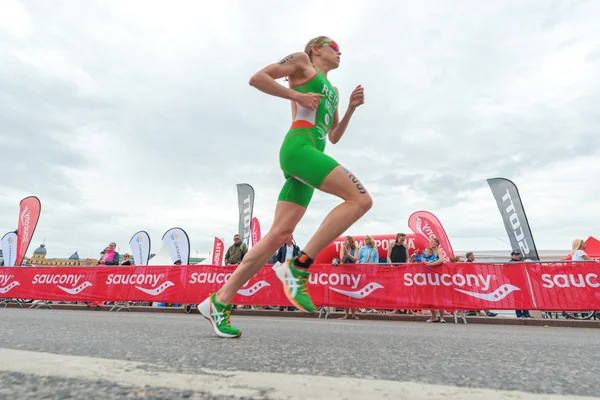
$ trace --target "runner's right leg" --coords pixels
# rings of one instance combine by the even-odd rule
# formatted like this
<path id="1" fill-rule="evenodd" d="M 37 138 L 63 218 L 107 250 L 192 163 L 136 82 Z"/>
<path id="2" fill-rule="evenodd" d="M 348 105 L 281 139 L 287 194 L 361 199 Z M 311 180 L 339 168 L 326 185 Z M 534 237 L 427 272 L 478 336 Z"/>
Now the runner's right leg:
<path id="1" fill-rule="evenodd" d="M 211 324 L 216 334 L 221 337 L 228 338 L 235 338 L 241 336 L 241 330 L 230 325 L 230 314 L 232 307 L 231 300 L 240 288 L 265 265 L 279 247 L 287 241 L 305 212 L 306 208 L 294 203 L 279 200 L 276 207 L 274 221 L 270 230 L 256 245 L 249 250 L 230 278 L 216 294 L 212 294 L 197 307 L 199 311 Z"/>
<path id="2" fill-rule="evenodd" d="M 319 189 L 324 192 L 334 195 L 341 198 L 345 201 L 330 212 L 316 232 L 304 248 L 303 252 L 311 259 L 315 258 L 319 252 L 332 242 L 363 216 L 372 206 L 372 199 L 364 187 L 359 181 L 357 177 L 345 168 L 339 165 L 326 177 Z"/>
<path id="3" fill-rule="evenodd" d="M 357 178 L 346 169 L 338 165 L 329 172 L 318 188 L 323 191 L 340 197 L 346 200 L 329 213 L 317 231 L 310 240 L 300 255 L 289 261 L 277 274 L 283 285 L 284 292 L 289 301 L 300 310 L 306 312 L 312 312 L 316 309 L 307 290 L 307 283 L 309 276 L 308 269 L 319 252 L 337 238 L 368 211 L 372 205 L 372 199 Z M 318 156 L 314 155 L 313 160 L 320 160 L 324 162 L 330 158 L 322 153 Z"/>
<path id="4" fill-rule="evenodd" d="M 283 268 L 277 271 L 277 276 L 282 282 L 285 295 L 292 304 L 302 311 L 307 312 L 312 312 L 316 309 L 307 291 L 307 283 L 309 276 L 308 268 L 312 263 L 317 254 L 328 245 L 365 214 L 372 207 L 372 199 L 357 178 L 335 160 L 317 148 L 318 141 L 309 131 L 293 130 L 287 136 L 280 150 L 280 164 L 286 175 L 296 177 L 297 181 L 341 198 L 345 201 L 329 213 L 322 224 L 306 246 L 301 254 L 288 262 Z M 279 200 L 287 200 L 307 207 L 311 197 L 302 196 L 305 185 L 290 186 L 290 191 L 281 191 Z"/>

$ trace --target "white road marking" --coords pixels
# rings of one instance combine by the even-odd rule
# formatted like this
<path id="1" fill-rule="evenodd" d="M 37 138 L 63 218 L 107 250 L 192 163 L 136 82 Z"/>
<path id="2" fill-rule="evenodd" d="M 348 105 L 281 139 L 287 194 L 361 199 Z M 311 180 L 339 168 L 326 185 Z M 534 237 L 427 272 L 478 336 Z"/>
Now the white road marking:
<path id="1" fill-rule="evenodd" d="M 159 367 L 139 362 L 6 349 L 0 348 L 0 371 L 55 377 L 91 380 L 105 380 L 122 385 L 138 387 L 148 386 L 186 390 L 199 391 L 215 396 L 229 396 L 251 398 L 255 396 L 261 398 L 297 400 L 304 399 L 336 399 L 360 400 L 378 398 L 400 400 L 426 399 L 463 400 L 539 400 L 590 399 L 586 397 L 535 394 L 515 391 L 502 391 L 486 389 L 461 388 L 449 386 L 344 377 L 332 377 L 236 371 L 235 372 L 201 369 L 195 374 L 188 374 L 161 372 Z"/>

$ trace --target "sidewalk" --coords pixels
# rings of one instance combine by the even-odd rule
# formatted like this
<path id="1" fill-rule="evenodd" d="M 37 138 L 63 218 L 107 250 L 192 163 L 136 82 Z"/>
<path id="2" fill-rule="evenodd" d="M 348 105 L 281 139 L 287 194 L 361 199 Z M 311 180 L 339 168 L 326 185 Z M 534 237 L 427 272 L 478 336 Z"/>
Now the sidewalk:
<path id="1" fill-rule="evenodd" d="M 494 317 L 466 317 L 468 324 L 514 325 L 561 327 L 592 328 L 600 328 L 600 321 L 596 320 L 585 321 L 561 319 L 525 319 Z M 232 312 L 233 315 L 264 317 L 318 318 L 319 314 L 317 313 L 311 315 L 297 311 L 262 310 L 242 309 L 237 309 Z M 425 322 L 430 316 L 397 314 L 357 313 L 361 321 L 362 320 L 405 321 L 414 322 Z M 73 310 L 93 312 L 107 312 L 114 306 L 92 307 L 88 307 L 84 305 L 56 304 L 51 304 L 53 310 Z M 130 308 L 131 312 L 172 313 L 186 314 L 184 308 L 166 307 L 134 306 Z M 329 320 L 336 320 L 344 314 L 339 312 L 330 314 Z M 8 308 L 20 308 L 18 304 L 14 303 L 9 303 Z M 453 323 L 455 319 L 451 316 L 446 316 L 447 323 Z M 23 304 L 23 310 L 27 310 L 32 304 Z M 190 314 L 198 314 L 197 310 L 194 308 Z M 462 325 L 462 318 L 458 317 L 457 322 Z M 48 310 L 47 306 L 43 306 L 38 309 L 44 309 Z M 128 312 L 125 308 L 118 312 Z"/>

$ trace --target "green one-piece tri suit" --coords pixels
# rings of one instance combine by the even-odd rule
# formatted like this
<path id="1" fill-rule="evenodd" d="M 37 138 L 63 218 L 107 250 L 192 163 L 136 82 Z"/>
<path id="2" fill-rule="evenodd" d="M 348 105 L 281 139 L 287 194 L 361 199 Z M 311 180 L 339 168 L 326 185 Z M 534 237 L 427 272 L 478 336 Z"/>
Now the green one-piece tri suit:
<path id="1" fill-rule="evenodd" d="M 291 89 L 301 93 L 318 93 L 323 95 L 316 110 L 311 110 L 303 107 L 295 102 L 292 102 L 293 112 L 293 122 L 285 137 L 280 149 L 280 165 L 286 179 L 278 199 L 295 203 L 307 208 L 314 193 L 314 188 L 319 188 L 326 177 L 339 163 L 324 153 L 328 132 L 333 122 L 334 114 L 339 102 L 338 94 L 329 81 L 316 67 L 315 75 L 307 81 Z"/>

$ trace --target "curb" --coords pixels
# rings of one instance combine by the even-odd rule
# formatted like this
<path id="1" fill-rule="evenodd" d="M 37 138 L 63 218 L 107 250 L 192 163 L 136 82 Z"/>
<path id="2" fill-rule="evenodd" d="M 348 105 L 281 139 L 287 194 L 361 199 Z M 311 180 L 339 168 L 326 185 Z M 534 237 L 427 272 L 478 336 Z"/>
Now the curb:
<path id="1" fill-rule="evenodd" d="M 600 321 L 590 320 L 544 319 L 525 319 L 494 317 L 466 317 L 467 324 L 498 325 L 511 325 L 551 327 L 594 328 L 600 328 Z M 257 310 L 237 309 L 232 312 L 232 315 L 266 317 L 318 318 L 318 314 L 308 314 L 297 311 Z M 360 320 L 402 321 L 407 322 L 424 322 L 430 317 L 420 315 L 392 314 L 358 313 Z M 129 306 L 130 312 L 181 314 L 186 314 L 185 309 L 181 307 L 162 307 L 140 306 Z M 114 306 L 88 307 L 84 305 L 52 304 L 52 310 L 69 310 L 95 312 L 107 312 Z M 24 304 L 22 308 L 16 303 L 9 303 L 6 308 L 13 308 L 27 310 L 32 304 Z M 336 312 L 331 314 L 329 319 L 336 320 L 344 314 Z M 454 323 L 453 316 L 446 316 L 447 323 Z M 458 324 L 462 324 L 462 318 L 457 318 Z M 49 310 L 43 306 L 38 309 Z M 125 309 L 119 312 L 127 312 Z M 194 310 L 189 314 L 195 314 Z"/>

